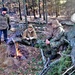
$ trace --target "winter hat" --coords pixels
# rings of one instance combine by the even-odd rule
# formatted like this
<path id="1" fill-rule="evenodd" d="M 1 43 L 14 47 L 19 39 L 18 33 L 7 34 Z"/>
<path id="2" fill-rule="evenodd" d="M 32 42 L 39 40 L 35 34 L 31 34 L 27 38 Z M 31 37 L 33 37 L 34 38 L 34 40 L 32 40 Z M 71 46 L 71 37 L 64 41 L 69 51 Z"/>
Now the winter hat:
<path id="1" fill-rule="evenodd" d="M 7 8 L 3 7 L 2 10 L 3 11 L 7 11 Z"/>
<path id="2" fill-rule="evenodd" d="M 33 26 L 31 24 L 27 27 L 29 28 L 33 28 Z"/>

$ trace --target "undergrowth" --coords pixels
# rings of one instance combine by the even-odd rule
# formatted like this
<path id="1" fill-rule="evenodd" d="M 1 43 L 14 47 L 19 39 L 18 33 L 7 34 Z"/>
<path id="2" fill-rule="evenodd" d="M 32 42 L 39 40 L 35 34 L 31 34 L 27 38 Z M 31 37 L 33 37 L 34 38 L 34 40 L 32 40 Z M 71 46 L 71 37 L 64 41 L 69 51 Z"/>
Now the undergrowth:
<path id="1" fill-rule="evenodd" d="M 62 75 L 62 73 L 63 73 L 71 66 L 72 62 L 71 61 L 71 57 L 67 56 L 62 56 L 61 58 L 60 56 L 60 61 L 56 64 L 51 66 L 50 70 L 47 72 L 47 75 Z M 71 52 L 71 48 L 69 46 L 66 51 L 62 52 L 65 53 L 66 55 L 69 54 Z"/>

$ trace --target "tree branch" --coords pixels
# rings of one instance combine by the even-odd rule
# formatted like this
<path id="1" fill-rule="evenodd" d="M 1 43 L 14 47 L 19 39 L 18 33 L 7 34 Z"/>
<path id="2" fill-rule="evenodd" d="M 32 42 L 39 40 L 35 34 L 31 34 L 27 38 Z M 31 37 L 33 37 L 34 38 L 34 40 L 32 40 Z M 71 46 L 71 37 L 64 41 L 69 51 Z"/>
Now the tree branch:
<path id="1" fill-rule="evenodd" d="M 68 75 L 72 75 L 75 71 L 75 70 L 73 71 Z"/>
<path id="2" fill-rule="evenodd" d="M 44 66 L 46 62 L 46 58 L 45 57 L 42 49 L 40 49 L 42 57 L 43 62 Z"/>
<path id="3" fill-rule="evenodd" d="M 73 68 L 74 68 L 75 65 L 74 65 L 70 67 L 61 75 L 64 75 L 70 70 Z"/>
<path id="4" fill-rule="evenodd" d="M 44 67 L 44 68 L 39 75 L 45 75 L 51 67 L 53 65 L 59 62 L 60 60 L 60 58 L 58 59 L 53 62 L 49 63 L 47 67 Z M 49 66 L 49 64 L 50 64 L 50 65 Z"/>
<path id="5" fill-rule="evenodd" d="M 67 56 L 71 57 L 71 55 L 69 54 L 63 54 L 65 53 L 58 52 L 58 54 L 62 57 L 63 56 Z"/>

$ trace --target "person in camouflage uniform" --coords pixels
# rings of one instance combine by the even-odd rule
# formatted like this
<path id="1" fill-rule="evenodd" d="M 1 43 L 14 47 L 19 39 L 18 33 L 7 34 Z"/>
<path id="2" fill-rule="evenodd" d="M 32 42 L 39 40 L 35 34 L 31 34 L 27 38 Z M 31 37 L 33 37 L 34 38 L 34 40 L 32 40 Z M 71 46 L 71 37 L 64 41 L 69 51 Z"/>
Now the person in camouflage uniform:
<path id="1" fill-rule="evenodd" d="M 58 20 L 54 20 L 52 23 L 53 28 L 54 27 L 53 31 L 54 30 L 52 34 L 52 39 L 51 36 L 46 39 L 46 44 L 48 51 L 47 53 L 50 54 L 50 59 L 56 58 L 57 54 L 58 51 L 59 53 L 59 48 L 64 45 L 66 44 L 67 45 L 68 44 L 66 40 L 65 33 L 65 32 L 62 25 L 60 24 Z"/>
<path id="2" fill-rule="evenodd" d="M 1 10 L 0 19 L 0 45 L 1 43 L 1 37 L 3 32 L 4 36 L 4 41 L 7 42 L 7 29 L 9 28 L 10 30 L 9 18 L 7 14 L 7 8 L 3 7 Z"/>

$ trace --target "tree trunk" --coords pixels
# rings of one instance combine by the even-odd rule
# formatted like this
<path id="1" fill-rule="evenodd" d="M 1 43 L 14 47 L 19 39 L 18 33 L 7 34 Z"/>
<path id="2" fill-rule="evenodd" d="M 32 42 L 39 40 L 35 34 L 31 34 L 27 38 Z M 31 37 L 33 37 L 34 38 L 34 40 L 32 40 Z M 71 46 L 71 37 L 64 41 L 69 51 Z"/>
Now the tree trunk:
<path id="1" fill-rule="evenodd" d="M 35 3 L 34 0 L 32 0 L 33 10 L 34 20 L 36 18 L 35 11 L 34 6 L 35 8 L 34 3 Z"/>
<path id="2" fill-rule="evenodd" d="M 47 1 L 45 0 L 45 7 L 46 19 L 46 24 L 48 24 L 47 15 L 48 17 L 47 12 Z"/>
<path id="3" fill-rule="evenodd" d="M 43 0 L 43 20 L 45 20 L 45 10 L 44 12 L 45 6 L 44 5 L 45 1 L 46 0 Z"/>
<path id="4" fill-rule="evenodd" d="M 24 9 L 24 13 L 25 17 L 26 29 L 28 26 L 27 18 L 26 7 L 26 0 L 23 0 Z"/>
<path id="5" fill-rule="evenodd" d="M 19 10 L 20 20 L 22 20 L 21 11 L 20 0 L 18 0 L 19 4 Z"/>
<path id="6" fill-rule="evenodd" d="M 39 2 L 38 1 L 39 7 L 39 18 L 41 18 L 40 7 L 40 0 L 38 0 Z"/>
<path id="7" fill-rule="evenodd" d="M 56 0 L 55 1 L 55 7 L 56 13 L 56 17 L 60 16 L 59 15 L 59 0 L 56 1 Z"/>
<path id="8" fill-rule="evenodd" d="M 4 8 L 4 0 L 2 0 L 2 5 Z"/>

